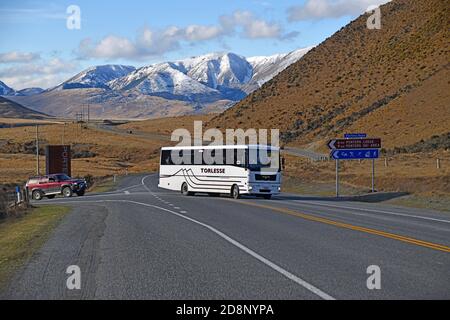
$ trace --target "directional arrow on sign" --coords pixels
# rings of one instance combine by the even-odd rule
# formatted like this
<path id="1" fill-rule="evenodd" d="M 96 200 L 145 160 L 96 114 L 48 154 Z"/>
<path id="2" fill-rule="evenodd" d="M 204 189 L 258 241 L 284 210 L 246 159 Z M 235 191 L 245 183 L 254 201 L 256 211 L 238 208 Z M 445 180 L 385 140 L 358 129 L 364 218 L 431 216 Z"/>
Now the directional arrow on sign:
<path id="1" fill-rule="evenodd" d="M 335 144 L 337 140 L 330 140 L 328 144 L 329 149 L 333 149 L 331 150 L 335 149 Z"/>

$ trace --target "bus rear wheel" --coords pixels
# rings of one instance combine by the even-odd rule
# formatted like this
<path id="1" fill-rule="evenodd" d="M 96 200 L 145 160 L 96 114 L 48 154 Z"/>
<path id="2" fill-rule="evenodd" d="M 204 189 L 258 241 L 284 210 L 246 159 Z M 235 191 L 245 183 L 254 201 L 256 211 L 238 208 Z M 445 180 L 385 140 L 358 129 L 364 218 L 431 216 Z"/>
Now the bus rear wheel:
<path id="1" fill-rule="evenodd" d="M 187 183 L 183 183 L 181 189 L 181 193 L 185 196 L 189 196 L 193 194 L 190 192 L 189 191 Z"/>
<path id="2" fill-rule="evenodd" d="M 239 199 L 240 198 L 240 194 L 239 187 L 237 185 L 233 185 L 231 192 L 231 196 L 235 199 Z"/>

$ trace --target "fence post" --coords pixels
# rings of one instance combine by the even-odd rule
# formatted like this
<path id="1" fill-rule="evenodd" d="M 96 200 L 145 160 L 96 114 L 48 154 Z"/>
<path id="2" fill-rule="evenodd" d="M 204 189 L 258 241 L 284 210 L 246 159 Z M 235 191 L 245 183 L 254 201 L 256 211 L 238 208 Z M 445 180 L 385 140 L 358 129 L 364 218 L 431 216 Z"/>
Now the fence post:
<path id="1" fill-rule="evenodd" d="M 17 204 L 19 204 L 23 201 L 22 200 L 21 197 L 22 199 L 21 191 L 19 186 L 16 186 L 15 191 Z"/>
<path id="2" fill-rule="evenodd" d="M 385 167 L 386 167 L 390 166 L 388 164 L 388 160 L 386 156 L 385 161 Z"/>
<path id="3" fill-rule="evenodd" d="M 439 158 L 438 157 L 436 163 L 437 169 L 441 169 L 441 162 Z"/>
<path id="4" fill-rule="evenodd" d="M 24 201 L 27 206 L 29 205 L 29 197 L 28 190 L 25 186 L 25 189 L 24 187 L 22 191 L 23 193 L 23 197 Z"/>

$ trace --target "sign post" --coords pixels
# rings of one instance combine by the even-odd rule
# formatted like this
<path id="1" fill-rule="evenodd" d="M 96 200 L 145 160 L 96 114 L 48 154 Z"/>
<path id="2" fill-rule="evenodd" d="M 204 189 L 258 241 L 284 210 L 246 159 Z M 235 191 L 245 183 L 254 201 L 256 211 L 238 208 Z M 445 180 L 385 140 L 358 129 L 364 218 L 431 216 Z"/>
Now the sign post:
<path id="1" fill-rule="evenodd" d="M 336 160 L 336 198 L 340 197 L 339 196 L 339 160 Z"/>
<path id="2" fill-rule="evenodd" d="M 367 134 L 362 133 L 358 134 L 346 134 L 344 139 L 334 139 L 329 141 L 328 146 L 331 151 L 330 158 L 336 160 L 336 197 L 340 197 L 339 190 L 339 160 L 372 160 L 372 184 L 371 189 L 374 194 L 375 190 L 375 159 L 378 159 L 380 155 L 381 139 L 377 138 L 367 138 Z"/>
<path id="3" fill-rule="evenodd" d="M 375 193 L 375 159 L 372 159 L 372 193 Z"/>

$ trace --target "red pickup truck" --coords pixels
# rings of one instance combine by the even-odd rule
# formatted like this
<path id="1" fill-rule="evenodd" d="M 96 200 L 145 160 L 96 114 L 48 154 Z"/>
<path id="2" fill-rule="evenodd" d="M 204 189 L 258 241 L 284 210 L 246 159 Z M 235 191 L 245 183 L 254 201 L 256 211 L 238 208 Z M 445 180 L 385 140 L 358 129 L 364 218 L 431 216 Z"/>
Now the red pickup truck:
<path id="1" fill-rule="evenodd" d="M 33 177 L 29 179 L 26 185 L 26 189 L 31 196 L 35 200 L 40 200 L 46 197 L 52 200 L 57 195 L 62 195 L 65 197 L 71 197 L 75 193 L 79 196 L 83 196 L 87 187 L 85 180 L 79 179 L 74 179 L 64 174 L 54 174 L 50 175 L 36 177 Z"/>

